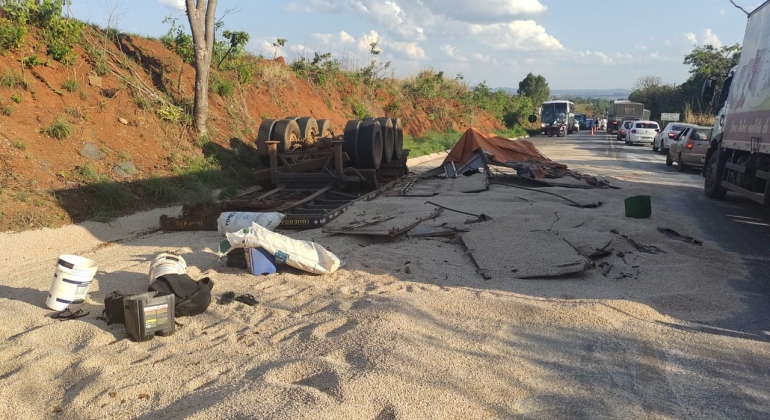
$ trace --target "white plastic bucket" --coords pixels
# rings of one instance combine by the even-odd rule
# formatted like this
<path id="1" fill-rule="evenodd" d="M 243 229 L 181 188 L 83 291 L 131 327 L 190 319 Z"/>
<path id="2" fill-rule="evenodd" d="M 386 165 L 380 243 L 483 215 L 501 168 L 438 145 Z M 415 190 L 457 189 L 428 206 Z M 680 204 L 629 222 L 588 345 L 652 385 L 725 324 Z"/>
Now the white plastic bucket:
<path id="1" fill-rule="evenodd" d="M 169 253 L 160 253 L 153 261 L 150 267 L 149 276 L 149 281 L 151 282 L 158 277 L 168 274 L 186 274 L 186 262 L 181 256 Z"/>
<path id="2" fill-rule="evenodd" d="M 94 276 L 98 270 L 98 266 L 97 262 L 77 255 L 65 255 L 59 256 L 51 287 L 46 302 L 47 307 L 57 311 L 61 311 L 65 309 L 71 304 L 78 304 L 83 302 L 87 293 Z"/>

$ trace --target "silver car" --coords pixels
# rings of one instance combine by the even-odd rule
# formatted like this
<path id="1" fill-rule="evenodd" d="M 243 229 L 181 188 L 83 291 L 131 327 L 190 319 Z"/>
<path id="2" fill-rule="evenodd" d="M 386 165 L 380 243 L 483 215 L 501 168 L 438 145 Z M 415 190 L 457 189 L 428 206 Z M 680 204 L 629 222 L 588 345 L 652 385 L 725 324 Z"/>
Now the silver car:
<path id="1" fill-rule="evenodd" d="M 686 128 L 694 126 L 695 125 L 684 123 L 675 123 L 673 122 L 666 125 L 666 127 L 655 136 L 652 146 L 652 150 L 656 152 L 658 151 L 662 154 L 667 153 L 669 147 L 679 133 Z"/>
<path id="2" fill-rule="evenodd" d="M 635 121 L 627 132 L 626 137 L 626 144 L 630 145 L 636 143 L 653 143 L 653 140 L 660 130 L 658 123 L 654 121 L 644 120 Z"/>
<path id="3" fill-rule="evenodd" d="M 706 153 L 709 148 L 712 127 L 704 126 L 691 126 L 686 128 L 677 135 L 669 147 L 666 162 L 667 167 L 672 165 L 676 160 L 679 172 L 683 172 L 692 167 L 704 167 Z"/>

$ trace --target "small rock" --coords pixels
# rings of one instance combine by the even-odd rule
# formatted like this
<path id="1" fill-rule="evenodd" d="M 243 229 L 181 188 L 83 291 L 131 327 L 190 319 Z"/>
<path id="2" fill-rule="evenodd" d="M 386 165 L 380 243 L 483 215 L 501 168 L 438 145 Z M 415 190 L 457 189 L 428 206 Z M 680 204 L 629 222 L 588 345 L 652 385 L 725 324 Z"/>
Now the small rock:
<path id="1" fill-rule="evenodd" d="M 89 84 L 93 86 L 102 87 L 102 77 L 96 76 L 91 76 L 93 75 L 89 76 Z"/>
<path id="2" fill-rule="evenodd" d="M 129 121 L 123 118 L 118 118 L 118 121 L 123 124 L 126 125 L 130 124 L 129 123 Z"/>
<path id="3" fill-rule="evenodd" d="M 132 162 L 128 161 L 123 161 L 125 162 L 120 162 L 116 164 L 113 168 L 113 173 L 121 177 L 126 178 L 130 178 L 138 172 L 135 166 Z"/>
<path id="4" fill-rule="evenodd" d="M 106 154 L 100 150 L 97 146 L 91 143 L 86 143 L 83 148 L 79 152 L 79 154 L 84 157 L 93 160 L 101 160 L 105 158 Z"/>
<path id="5" fill-rule="evenodd" d="M 411 272 L 411 270 L 409 266 L 406 266 L 404 269 L 405 274 L 410 274 Z"/>

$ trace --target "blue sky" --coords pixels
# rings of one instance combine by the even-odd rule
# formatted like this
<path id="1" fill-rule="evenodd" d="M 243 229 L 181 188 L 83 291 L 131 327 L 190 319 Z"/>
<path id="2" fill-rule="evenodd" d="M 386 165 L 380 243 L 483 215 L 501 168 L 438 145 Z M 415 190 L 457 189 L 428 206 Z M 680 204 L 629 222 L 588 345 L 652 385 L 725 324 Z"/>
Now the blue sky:
<path id="1" fill-rule="evenodd" d="M 662 76 L 664 83 L 682 83 L 688 78 L 688 66 L 683 64 L 683 57 L 696 45 L 712 44 L 718 46 L 742 43 L 746 19 L 745 14 L 731 5 L 729 0 L 649 0 L 641 1 L 557 0 L 218 0 L 217 17 L 231 10 L 223 20 L 227 29 L 248 32 L 251 38 L 247 50 L 268 57 L 283 56 L 289 61 L 305 56 L 311 58 L 314 52 L 330 53 L 348 68 L 366 66 L 371 59 L 368 44 L 376 41 L 381 53 L 376 59 L 391 62 L 391 72 L 398 77 L 408 77 L 430 67 L 452 77 L 460 74 L 472 85 L 485 81 L 489 87 L 515 87 L 530 72 L 543 75 L 552 89 L 631 89 L 639 76 Z M 183 0 L 73 0 L 71 10 L 75 17 L 104 27 L 109 25 L 125 32 L 157 37 L 167 32 L 168 26 L 162 23 L 165 16 L 174 15 L 187 27 Z M 734 0 L 749 12 L 762 3 L 758 0 Z M 279 38 L 287 39 L 285 47 L 277 51 L 272 45 Z"/>

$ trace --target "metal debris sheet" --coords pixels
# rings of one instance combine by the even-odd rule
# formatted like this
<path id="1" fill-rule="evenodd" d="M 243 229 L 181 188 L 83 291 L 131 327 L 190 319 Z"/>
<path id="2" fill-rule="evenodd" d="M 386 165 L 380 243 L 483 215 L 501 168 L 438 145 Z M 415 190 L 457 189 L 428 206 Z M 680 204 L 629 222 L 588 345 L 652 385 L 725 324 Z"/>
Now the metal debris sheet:
<path id="1" fill-rule="evenodd" d="M 502 279 L 558 277 L 583 272 L 591 266 L 590 262 L 554 231 L 532 229 L 536 226 L 523 225 L 519 218 L 504 217 L 496 220 L 475 224 L 470 232 L 463 234 L 462 239 L 482 275 L 486 278 Z"/>
<path id="2" fill-rule="evenodd" d="M 434 219 L 442 213 L 443 209 L 434 206 L 416 203 L 409 205 L 389 199 L 387 197 L 375 202 L 357 202 L 345 213 L 322 229 L 323 233 L 378 236 L 398 236 L 426 221 Z"/>

